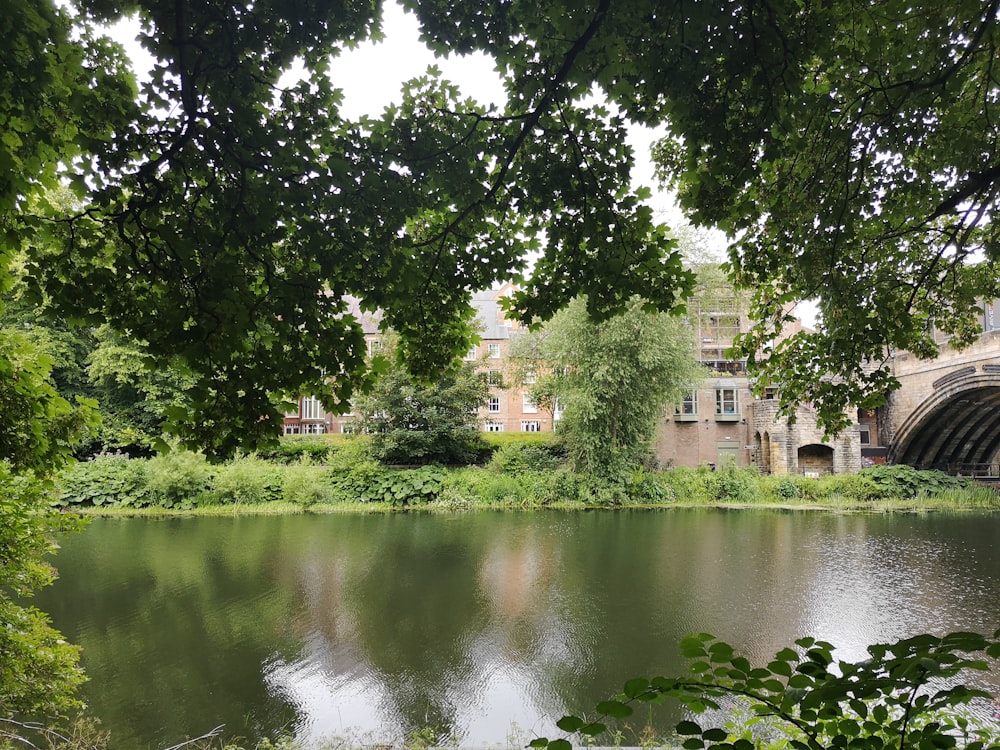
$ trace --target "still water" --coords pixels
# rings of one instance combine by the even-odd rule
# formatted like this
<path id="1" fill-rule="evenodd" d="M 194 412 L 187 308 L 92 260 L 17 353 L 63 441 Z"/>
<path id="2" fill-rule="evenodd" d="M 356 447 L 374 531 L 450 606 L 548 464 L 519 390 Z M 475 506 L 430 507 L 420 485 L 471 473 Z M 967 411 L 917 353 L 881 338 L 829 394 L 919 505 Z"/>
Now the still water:
<path id="1" fill-rule="evenodd" d="M 866 644 L 926 632 L 968 629 L 992 633 L 1000 624 L 1000 515 L 848 515 L 809 512 L 678 510 L 662 511 L 348 515 L 167 519 L 100 519 L 64 542 L 56 560 L 62 578 L 35 599 L 68 638 L 83 647 L 83 663 L 90 677 L 83 696 L 113 735 L 113 748 L 159 748 L 225 724 L 228 733 L 251 739 L 283 730 L 316 748 L 331 738 L 389 742 L 422 727 L 435 728 L 446 742 L 468 746 L 501 745 L 554 731 L 551 723 L 567 712 L 587 710 L 633 676 L 683 673 L 677 642 L 692 632 L 709 632 L 733 644 L 752 660 L 764 660 L 800 636 L 812 635 L 835 643 L 840 658 L 859 659 Z M 666 728 L 677 717 L 661 710 L 638 719 Z"/>

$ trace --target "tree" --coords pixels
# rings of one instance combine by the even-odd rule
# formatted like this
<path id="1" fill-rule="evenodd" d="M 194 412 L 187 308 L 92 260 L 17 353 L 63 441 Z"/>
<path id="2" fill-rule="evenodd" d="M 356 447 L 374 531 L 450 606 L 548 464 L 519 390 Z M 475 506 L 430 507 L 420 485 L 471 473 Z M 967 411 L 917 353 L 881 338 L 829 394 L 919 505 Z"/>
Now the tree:
<path id="1" fill-rule="evenodd" d="M 982 302 L 998 296 L 998 236 L 993 217 L 1000 188 L 996 59 L 1000 32 L 998 2 L 964 1 L 944 3 L 880 0 L 874 3 L 766 4 L 744 8 L 726 26 L 706 25 L 675 52 L 689 69 L 700 69 L 706 83 L 697 86 L 681 71 L 674 86 L 660 94 L 670 105 L 670 136 L 659 144 L 657 155 L 663 178 L 677 188 L 682 204 L 701 222 L 718 224 L 734 237 L 730 262 L 736 280 L 753 291 L 753 315 L 760 322 L 741 344 L 762 382 L 778 383 L 786 406 L 805 400 L 817 402 L 820 423 L 834 429 L 843 425 L 848 404 L 874 407 L 897 383 L 886 366 L 889 355 L 898 348 L 926 358 L 938 353 L 934 332 L 948 333 L 956 346 L 971 342 L 980 332 Z M 798 334 L 771 348 L 767 345 L 783 324 L 786 304 L 803 299 L 817 299 L 822 318 L 820 332 Z"/>
<path id="2" fill-rule="evenodd" d="M 182 359 L 195 376 L 187 438 L 221 454 L 277 435 L 282 400 L 299 392 L 317 393 L 329 409 L 343 407 L 370 381 L 359 324 L 346 311 L 344 295 L 356 295 L 400 336 L 400 351 L 413 371 L 423 376 L 441 369 L 467 347 L 469 293 L 523 270 L 527 251 L 540 250 L 541 258 L 518 303 L 528 316 L 549 315 L 576 294 L 586 293 L 594 315 L 609 316 L 636 292 L 665 310 L 689 282 L 666 234 L 637 195 L 626 188 L 632 159 L 622 119 L 602 109 L 570 107 L 566 84 L 579 50 L 569 43 L 559 54 L 566 72 L 518 82 L 504 111 L 488 111 L 430 73 L 409 82 L 401 104 L 376 117 L 349 122 L 339 114 L 339 94 L 325 73 L 327 56 L 378 32 L 381 3 L 226 6 L 200 0 L 165 3 L 149 0 L 125 6 L 82 0 L 78 26 L 117 18 L 123 10 L 139 12 L 145 46 L 158 61 L 135 102 L 122 96 L 107 122 L 114 136 L 92 144 L 92 158 L 65 168 L 84 205 L 74 214 L 37 212 L 20 218 L 31 249 L 33 277 L 58 301 L 61 316 L 93 323 L 106 322 L 146 342 L 156 356 Z M 281 91 L 277 81 L 296 59 L 305 64 L 306 80 Z"/>
<path id="3" fill-rule="evenodd" d="M 528 367 L 538 373 L 537 383 L 531 388 L 532 396 L 544 407 L 554 411 L 556 402 L 565 409 L 556 429 L 567 446 L 569 456 L 578 469 L 613 478 L 624 469 L 641 464 L 646 457 L 658 423 L 668 405 L 677 401 L 685 391 L 704 376 L 694 357 L 694 344 L 690 327 L 680 317 L 648 311 L 642 298 L 634 297 L 624 313 L 596 324 L 589 316 L 586 301 L 578 298 L 538 330 L 515 341 L 513 359 L 522 372 Z"/>
<path id="4" fill-rule="evenodd" d="M 372 452 L 380 462 L 390 464 L 469 464 L 479 459 L 487 447 L 479 429 L 477 411 L 486 404 L 489 392 L 488 385 L 474 362 L 464 362 L 448 373 L 429 383 L 418 381 L 400 362 L 394 362 L 380 377 L 371 393 L 359 401 L 358 408 L 362 415 L 361 427 L 372 436 Z"/>
<path id="5" fill-rule="evenodd" d="M 143 343 L 124 339 L 106 325 L 94 331 L 95 346 L 87 358 L 86 373 L 100 408 L 101 424 L 96 440 L 105 448 L 134 451 L 149 452 L 163 439 L 172 415 L 186 414 L 187 402 L 186 391 L 194 382 L 181 365 L 152 357 Z"/>
<path id="6" fill-rule="evenodd" d="M 900 347 L 925 357 L 936 352 L 931 330 L 950 332 L 956 344 L 974 338 L 979 299 L 997 297 L 997 230 L 992 220 L 1000 187 L 996 61 L 1000 29 L 998 0 L 835 2 L 686 3 L 633 0 L 626 2 L 506 4 L 501 8 L 455 6 L 445 0 L 408 0 L 425 24 L 425 35 L 437 49 L 486 50 L 495 55 L 515 94 L 555 85 L 556 96 L 570 100 L 595 86 L 631 120 L 669 129 L 657 152 L 662 177 L 676 190 L 682 206 L 698 223 L 722 227 L 733 239 L 730 262 L 735 279 L 753 292 L 754 316 L 760 322 L 741 345 L 762 380 L 780 384 L 785 404 L 808 399 L 818 404 L 820 422 L 833 428 L 842 424 L 847 403 L 873 407 L 896 384 L 886 366 L 887 353 Z M 818 299 L 823 325 L 821 332 L 799 334 L 771 349 L 790 302 Z"/>
<path id="7" fill-rule="evenodd" d="M 34 213 L 7 222 L 20 240 L 49 230 L 63 245 L 35 248 L 34 276 L 51 288 L 67 316 L 106 321 L 149 343 L 155 356 L 182 358 L 197 376 L 189 436 L 224 451 L 275 434 L 284 396 L 317 391 L 333 409 L 369 383 L 357 323 L 344 313 L 343 294 L 353 293 L 385 313 L 415 371 L 430 372 L 462 350 L 471 331 L 462 318 L 470 290 L 523 270 L 524 251 L 538 248 L 541 257 L 514 302 L 526 320 L 548 316 L 582 292 L 598 319 L 616 312 L 636 292 L 664 311 L 679 301 L 691 284 L 666 234 L 627 185 L 633 155 L 625 142 L 624 118 L 670 128 L 658 156 L 664 174 L 697 221 L 718 224 L 735 238 L 731 264 L 738 280 L 754 289 L 759 327 L 743 342 L 753 365 L 785 386 L 784 399 L 818 399 L 823 423 L 836 427 L 849 400 L 868 406 L 894 382 L 883 366 L 887 348 L 932 355 L 931 326 L 968 341 L 978 298 L 997 294 L 991 211 L 998 187 L 995 59 L 999 1 L 930 2 L 697 4 L 648 1 L 507 3 L 496 9 L 442 0 L 405 0 L 421 21 L 425 43 L 441 54 L 482 50 L 495 57 L 510 96 L 505 106 L 488 112 L 430 73 L 411 81 L 400 106 L 352 123 L 339 116 L 337 91 L 324 72 L 328 55 L 379 33 L 380 4 L 222 7 L 206 0 L 117 4 L 88 0 L 60 10 L 40 0 L 15 0 L 4 63 L 5 162 L 13 165 L 0 205 L 18 209 L 38 182 L 62 174 L 85 200 L 74 215 Z M 158 62 L 135 99 L 118 52 L 94 33 L 95 22 L 118 19 L 126 10 L 140 15 L 144 44 Z M 819 298 L 824 330 L 790 339 L 759 358 L 790 301 L 813 297 Z M 294 59 L 304 60 L 307 78 L 284 91 L 276 83 Z"/>

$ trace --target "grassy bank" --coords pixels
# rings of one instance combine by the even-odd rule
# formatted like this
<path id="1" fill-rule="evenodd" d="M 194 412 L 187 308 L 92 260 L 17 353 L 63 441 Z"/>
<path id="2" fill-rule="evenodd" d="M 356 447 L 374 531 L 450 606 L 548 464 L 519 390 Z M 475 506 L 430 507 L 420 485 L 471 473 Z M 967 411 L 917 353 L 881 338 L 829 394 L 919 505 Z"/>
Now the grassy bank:
<path id="1" fill-rule="evenodd" d="M 430 466 L 407 468 L 383 467 L 368 457 L 365 439 L 337 440 L 314 438 L 283 442 L 279 450 L 267 455 L 241 456 L 223 464 L 209 464 L 202 455 L 180 450 L 149 459 L 133 459 L 117 453 L 78 463 L 62 474 L 53 500 L 62 507 L 87 513 L 151 515 L 174 512 L 203 514 L 386 511 L 398 509 L 559 508 L 674 507 L 704 506 L 811 508 L 875 511 L 1000 510 L 1000 494 L 969 480 L 905 467 L 875 467 L 856 474 L 814 478 L 765 476 L 752 469 L 637 469 L 613 480 L 568 471 L 556 449 L 540 439 L 506 439 L 495 444 L 492 456 L 484 466 L 453 468 Z"/>

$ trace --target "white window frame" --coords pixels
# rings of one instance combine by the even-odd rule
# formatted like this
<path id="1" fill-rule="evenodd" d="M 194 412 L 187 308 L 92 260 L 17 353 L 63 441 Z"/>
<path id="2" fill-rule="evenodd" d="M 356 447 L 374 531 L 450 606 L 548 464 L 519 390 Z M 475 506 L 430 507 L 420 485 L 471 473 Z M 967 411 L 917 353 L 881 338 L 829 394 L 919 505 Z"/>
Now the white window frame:
<path id="1" fill-rule="evenodd" d="M 301 401 L 301 420 L 322 420 L 326 418 L 326 414 L 319 399 L 313 396 L 303 397 Z"/>
<path id="2" fill-rule="evenodd" d="M 533 414 L 538 412 L 538 408 L 536 403 L 529 392 L 522 392 L 522 412 L 526 414 Z"/>
<path id="3" fill-rule="evenodd" d="M 484 422 L 483 428 L 485 432 L 489 432 L 493 433 L 504 432 L 504 424 L 501 422 L 490 420 Z"/>
<path id="4" fill-rule="evenodd" d="M 521 420 L 521 432 L 541 432 L 541 427 L 540 422 L 537 420 Z"/>
<path id="5" fill-rule="evenodd" d="M 499 359 L 501 355 L 501 347 L 499 343 L 487 343 L 488 357 L 491 359 Z"/>
<path id="6" fill-rule="evenodd" d="M 499 395 L 497 396 L 491 396 L 488 403 L 488 413 L 501 413 L 501 400 Z"/>

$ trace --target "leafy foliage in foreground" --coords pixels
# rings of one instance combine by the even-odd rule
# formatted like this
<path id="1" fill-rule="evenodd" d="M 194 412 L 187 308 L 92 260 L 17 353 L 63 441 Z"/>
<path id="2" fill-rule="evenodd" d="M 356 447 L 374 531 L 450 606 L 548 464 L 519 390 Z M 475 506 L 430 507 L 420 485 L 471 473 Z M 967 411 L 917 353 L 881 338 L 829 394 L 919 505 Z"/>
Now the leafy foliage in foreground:
<path id="1" fill-rule="evenodd" d="M 806 637 L 795 642 L 796 648 L 782 648 L 766 666 L 754 666 L 729 645 L 703 633 L 683 640 L 681 652 L 692 661 L 688 677 L 627 680 L 620 695 L 596 705 L 596 719 L 567 715 L 556 723 L 561 730 L 589 739 L 603 736 L 613 722 L 632 716 L 637 705 L 677 700 L 695 716 L 708 713 L 716 724 L 735 703 L 746 706 L 757 718 L 762 734 L 735 735 L 721 726 L 703 727 L 702 723 L 686 719 L 675 727 L 684 750 L 754 750 L 761 747 L 785 747 L 800 750 L 823 750 L 827 748 L 942 750 L 955 747 L 976 750 L 1000 747 L 997 728 L 969 721 L 960 709 L 975 700 L 987 700 L 990 693 L 963 685 L 956 679 L 970 672 L 986 672 L 1000 655 L 1000 630 L 991 637 L 958 631 L 944 636 L 922 635 L 868 647 L 868 659 L 854 663 L 834 659 L 832 644 Z M 571 746 L 567 739 L 538 738 L 529 743 L 531 748 L 563 750 Z"/>
<path id="2" fill-rule="evenodd" d="M 0 716 L 15 713 L 38 716 L 59 715 L 80 705 L 73 693 L 85 678 L 77 663 L 78 649 L 66 643 L 60 634 L 52 628 L 46 615 L 35 608 L 20 604 L 35 590 L 52 582 L 56 572 L 43 558 L 54 550 L 52 538 L 55 533 L 73 528 L 77 523 L 73 517 L 46 511 L 41 483 L 30 477 L 14 474 L 7 463 L 0 460 L 0 606 Z"/>

